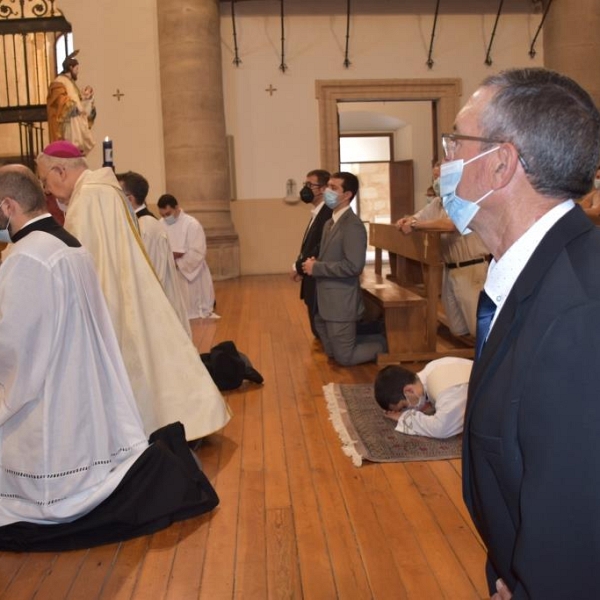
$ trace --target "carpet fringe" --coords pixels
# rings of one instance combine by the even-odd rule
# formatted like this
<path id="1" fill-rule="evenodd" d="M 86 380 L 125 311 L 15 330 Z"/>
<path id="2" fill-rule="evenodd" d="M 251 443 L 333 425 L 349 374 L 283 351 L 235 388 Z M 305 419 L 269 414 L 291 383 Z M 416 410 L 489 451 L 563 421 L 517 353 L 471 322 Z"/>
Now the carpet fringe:
<path id="1" fill-rule="evenodd" d="M 333 425 L 342 443 L 342 451 L 350 458 L 356 467 L 362 466 L 362 458 L 355 448 L 357 440 L 353 440 L 349 434 L 347 429 L 343 422 L 340 406 L 338 400 L 342 395 L 338 384 L 331 383 L 323 386 L 323 389 L 329 413 L 329 418 Z"/>

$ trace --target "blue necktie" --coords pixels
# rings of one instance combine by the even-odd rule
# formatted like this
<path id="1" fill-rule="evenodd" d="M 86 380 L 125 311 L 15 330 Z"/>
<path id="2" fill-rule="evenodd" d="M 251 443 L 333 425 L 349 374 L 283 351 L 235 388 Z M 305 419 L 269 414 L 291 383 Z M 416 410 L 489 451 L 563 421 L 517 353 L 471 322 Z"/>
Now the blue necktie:
<path id="1" fill-rule="evenodd" d="M 480 358 L 496 309 L 496 305 L 483 289 L 480 293 L 477 309 L 476 349 L 475 356 L 476 360 Z"/>

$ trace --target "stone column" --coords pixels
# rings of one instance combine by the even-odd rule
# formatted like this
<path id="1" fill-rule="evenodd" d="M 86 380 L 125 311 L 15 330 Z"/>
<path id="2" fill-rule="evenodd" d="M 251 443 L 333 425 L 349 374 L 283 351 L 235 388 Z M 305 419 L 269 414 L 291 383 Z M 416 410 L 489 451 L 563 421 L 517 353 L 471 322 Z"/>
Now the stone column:
<path id="1" fill-rule="evenodd" d="M 207 261 L 215 280 L 239 276 L 239 240 L 231 219 L 230 206 L 231 195 L 230 188 L 228 150 L 225 127 L 222 75 L 219 0 L 157 0 L 158 29 L 166 180 L 166 190 L 177 198 L 182 208 L 201 222 L 206 232 L 208 249 Z"/>
<path id="2" fill-rule="evenodd" d="M 576 80 L 593 98 L 596 104 L 600 108 L 600 71 L 595 60 L 600 54 L 600 0 L 578 0 L 574 2 L 563 2 L 555 0 L 551 6 L 544 24 L 543 33 L 544 63 L 546 67 L 560 72 Z"/>

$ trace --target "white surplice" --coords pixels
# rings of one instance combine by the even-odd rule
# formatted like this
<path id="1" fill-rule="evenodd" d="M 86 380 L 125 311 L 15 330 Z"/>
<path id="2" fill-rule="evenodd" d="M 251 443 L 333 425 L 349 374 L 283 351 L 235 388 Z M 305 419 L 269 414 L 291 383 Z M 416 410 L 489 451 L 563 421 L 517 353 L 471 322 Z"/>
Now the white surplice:
<path id="1" fill-rule="evenodd" d="M 70 248 L 54 236 L 41 231 L 34 231 L 13 245 L 11 252 L 0 268 L 0 526 L 19 521 L 50 523 L 71 521 L 89 512 L 112 493 L 131 466 L 148 445 L 112 325 L 89 252 L 82 248 Z"/>
<path id="2" fill-rule="evenodd" d="M 65 229 L 74 235 L 92 254 L 147 435 L 170 422 L 180 421 L 184 424 L 188 439 L 201 438 L 220 429 L 230 420 L 230 412 L 221 394 L 211 378 L 166 296 L 156 276 L 128 208 L 128 203 L 111 168 L 103 168 L 96 171 L 85 170 L 77 181 L 66 212 Z"/>
<path id="3" fill-rule="evenodd" d="M 187 313 L 187 308 L 181 291 L 177 269 L 168 237 L 164 225 L 151 215 L 139 215 L 136 210 L 142 240 L 150 260 L 168 298 L 187 333 L 191 338 L 191 330 Z"/>
<path id="4" fill-rule="evenodd" d="M 176 222 L 172 224 L 167 224 L 164 219 L 160 219 L 165 225 L 173 252 L 184 253 L 181 257 L 176 260 L 182 292 L 188 308 L 188 318 L 205 318 L 210 316 L 213 312 L 215 297 L 211 274 L 206 259 L 207 246 L 205 234 L 201 224 L 195 218 L 181 210 Z"/>

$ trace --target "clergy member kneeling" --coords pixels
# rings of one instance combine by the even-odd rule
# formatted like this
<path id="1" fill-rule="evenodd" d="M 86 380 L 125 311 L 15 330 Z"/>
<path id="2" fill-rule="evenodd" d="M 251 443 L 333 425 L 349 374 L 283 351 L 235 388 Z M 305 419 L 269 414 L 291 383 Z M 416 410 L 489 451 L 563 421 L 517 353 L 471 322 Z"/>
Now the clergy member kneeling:
<path id="1" fill-rule="evenodd" d="M 218 504 L 218 497 L 186 446 L 184 428 L 178 423 L 166 426 L 152 434 L 148 443 L 91 256 L 72 235 L 59 226 L 47 211 L 43 190 L 33 173 L 21 165 L 0 168 L 0 236 L 11 236 L 12 249 L 0 269 L 0 550 L 33 551 L 60 551 L 116 542 L 155 531 L 177 521 L 210 511 Z"/>
<path id="2" fill-rule="evenodd" d="M 423 370 L 416 374 L 398 365 L 390 365 L 382 369 L 377 375 L 374 386 L 375 399 L 385 412 L 385 416 L 398 422 L 396 431 L 407 434 L 445 439 L 462 432 L 469 380 L 472 364 L 471 360 L 453 357 L 445 357 L 429 362 Z"/>

